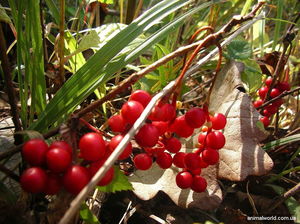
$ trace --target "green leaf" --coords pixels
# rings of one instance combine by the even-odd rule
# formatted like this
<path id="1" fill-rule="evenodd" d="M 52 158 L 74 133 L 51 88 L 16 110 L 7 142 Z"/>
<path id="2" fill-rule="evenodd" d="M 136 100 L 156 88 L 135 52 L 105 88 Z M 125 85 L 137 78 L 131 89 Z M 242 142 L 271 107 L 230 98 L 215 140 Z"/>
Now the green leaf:
<path id="1" fill-rule="evenodd" d="M 118 167 L 114 167 L 114 178 L 112 182 L 108 185 L 104 186 L 99 187 L 101 186 L 96 187 L 101 191 L 106 192 L 111 192 L 113 193 L 117 191 L 133 190 L 132 184 L 128 181 L 128 178 L 124 175 L 123 171 L 122 173 Z"/>
<path id="2" fill-rule="evenodd" d="M 80 211 L 80 217 L 85 223 L 90 224 L 100 224 L 99 220 L 98 219 L 92 212 L 86 204 L 84 204 L 86 203 L 82 204 Z"/>
<path id="3" fill-rule="evenodd" d="M 284 202 L 290 213 L 290 214 L 296 218 L 295 223 L 300 223 L 300 203 L 293 197 L 288 197 Z M 277 194 L 282 195 L 287 191 L 283 188 L 279 186 L 271 184 L 266 184 L 266 186 L 268 186 L 272 188 Z"/>
<path id="4" fill-rule="evenodd" d="M 49 126 L 56 126 L 59 124 L 58 119 L 61 122 L 87 97 L 100 85 L 103 84 L 113 77 L 114 74 L 136 58 L 154 44 L 166 37 L 171 32 L 182 24 L 185 19 L 201 9 L 219 1 L 210 1 L 188 11 L 184 14 L 175 19 L 148 38 L 141 44 L 127 54 L 118 55 L 122 50 L 142 33 L 146 31 L 171 13 L 178 9 L 187 5 L 190 1 L 176 0 L 166 0 L 160 2 L 140 16 L 124 29 L 117 34 L 110 40 L 85 63 L 60 89 L 49 103 L 44 111 L 36 122 L 29 127 L 32 129 L 43 131 L 49 129 Z"/>
<path id="5" fill-rule="evenodd" d="M 60 17 L 59 10 L 56 3 L 52 0 L 45 0 L 45 1 L 47 5 L 50 10 L 50 12 L 54 18 L 56 22 L 56 24 L 59 24 L 60 22 Z"/>
<path id="6" fill-rule="evenodd" d="M 297 134 L 290 136 L 276 140 L 270 142 L 264 145 L 262 148 L 266 151 L 270 150 L 272 148 L 276 147 L 290 143 L 298 141 L 300 141 L 300 134 Z"/>
<path id="7" fill-rule="evenodd" d="M 251 55 L 251 49 L 250 45 L 247 41 L 243 40 L 234 40 L 227 46 L 227 50 L 228 56 L 232 59 L 240 59 L 238 60 L 248 59 Z"/>
<path id="8" fill-rule="evenodd" d="M 245 68 L 241 76 L 242 81 L 246 84 L 248 92 L 251 93 L 256 92 L 258 88 L 260 88 L 262 81 L 262 74 L 258 64 L 257 65 L 256 61 L 250 59 L 246 59 L 241 61 L 245 64 Z"/>

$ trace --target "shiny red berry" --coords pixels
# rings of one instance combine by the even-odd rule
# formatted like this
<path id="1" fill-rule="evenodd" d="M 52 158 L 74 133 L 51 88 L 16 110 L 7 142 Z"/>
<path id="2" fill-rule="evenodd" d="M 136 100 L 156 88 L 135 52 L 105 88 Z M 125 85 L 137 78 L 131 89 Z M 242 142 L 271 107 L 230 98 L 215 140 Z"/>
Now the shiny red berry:
<path id="1" fill-rule="evenodd" d="M 87 185 L 90 180 L 90 175 L 88 171 L 85 167 L 77 165 L 73 165 L 68 169 L 63 177 L 63 184 L 66 190 L 71 193 L 76 195 L 77 194 Z"/>
<path id="2" fill-rule="evenodd" d="M 206 144 L 207 146 L 212 148 L 215 149 L 221 149 L 225 144 L 225 138 L 222 132 L 218 131 L 213 131 L 209 133 L 208 134 L 206 140 Z"/>
<path id="3" fill-rule="evenodd" d="M 195 128 L 199 128 L 205 123 L 206 119 L 206 115 L 203 109 L 199 108 L 193 108 L 186 112 L 185 117 L 186 122 L 190 127 Z"/>
<path id="4" fill-rule="evenodd" d="M 180 168 L 184 168 L 185 166 L 184 158 L 187 153 L 181 152 L 179 152 L 175 154 L 173 158 L 173 164 L 178 167 Z"/>
<path id="5" fill-rule="evenodd" d="M 143 147 L 152 147 L 156 145 L 158 141 L 159 137 L 159 132 L 157 128 L 154 125 L 150 124 L 145 124 L 138 132 L 135 137 L 136 140 L 139 145 Z"/>
<path id="6" fill-rule="evenodd" d="M 258 100 L 253 102 L 253 106 L 256 108 L 260 107 L 261 105 L 262 107 L 263 101 L 262 99 L 258 99 Z"/>
<path id="7" fill-rule="evenodd" d="M 131 94 L 129 100 L 130 101 L 136 101 L 142 104 L 144 108 L 147 106 L 150 101 L 152 97 L 151 96 L 148 92 L 141 90 L 137 90 L 132 93 Z"/>
<path id="8" fill-rule="evenodd" d="M 165 146 L 166 150 L 167 150 L 171 153 L 175 153 L 179 152 L 182 146 L 181 142 L 179 141 L 180 140 L 174 137 L 172 137 L 168 139 L 167 138 Z"/>
<path id="9" fill-rule="evenodd" d="M 91 132 L 84 135 L 80 138 L 79 145 L 81 156 L 84 159 L 90 161 L 96 161 L 104 157 L 106 149 L 106 145 L 105 142 L 100 134 L 93 132 Z"/>
<path id="10" fill-rule="evenodd" d="M 210 148 L 206 148 L 202 153 L 202 157 L 203 161 L 209 165 L 213 165 L 219 162 L 219 154 L 217 150 Z"/>
<path id="11" fill-rule="evenodd" d="M 205 179 L 202 177 L 198 175 L 197 175 L 193 177 L 193 179 L 191 187 L 192 190 L 198 193 L 204 192 L 205 191 L 207 187 L 207 183 Z"/>
<path id="12" fill-rule="evenodd" d="M 261 99 L 265 99 L 266 96 L 269 89 L 269 88 L 265 86 L 265 87 L 260 88 L 258 91 L 259 95 Z"/>
<path id="13" fill-rule="evenodd" d="M 53 148 L 49 150 L 46 155 L 47 165 L 48 169 L 53 172 L 56 173 L 64 172 L 70 165 L 72 161 L 72 159 L 70 153 L 64 149 L 60 148 Z"/>
<path id="14" fill-rule="evenodd" d="M 41 193 L 45 189 L 47 178 L 46 172 L 41 168 L 39 167 L 32 167 L 27 169 L 22 173 L 22 174 L 20 178 L 20 183 L 23 190 L 30 193 Z"/>
<path id="15" fill-rule="evenodd" d="M 281 82 L 279 83 L 274 87 L 277 88 L 281 91 L 279 92 L 288 91 L 291 89 L 291 88 L 289 83 L 287 82 Z"/>
<path id="16" fill-rule="evenodd" d="M 152 124 L 154 126 L 158 129 L 159 133 L 160 136 L 164 134 L 164 133 L 168 131 L 168 126 L 169 128 L 168 122 L 160 121 L 153 121 Z"/>
<path id="17" fill-rule="evenodd" d="M 186 122 L 185 120 L 185 116 L 183 115 L 178 117 L 177 117 L 170 126 L 170 131 L 173 132 L 174 132 L 181 137 L 186 138 L 190 137 L 193 133 L 194 132 L 194 128 L 190 127 Z"/>
<path id="18" fill-rule="evenodd" d="M 273 79 L 270 75 L 265 81 L 266 86 L 269 87 L 270 87 L 273 80 Z"/>
<path id="19" fill-rule="evenodd" d="M 162 105 L 161 108 L 163 116 L 163 121 L 172 121 L 176 116 L 176 108 L 171 104 L 167 104 L 169 103 Z"/>
<path id="20" fill-rule="evenodd" d="M 270 119 L 268 117 L 264 116 L 265 117 L 260 118 L 260 120 L 263 124 L 265 128 L 269 126 L 270 124 Z"/>
<path id="21" fill-rule="evenodd" d="M 115 150 L 115 149 L 119 144 L 122 140 L 124 136 L 122 135 L 117 135 L 113 137 L 109 143 L 109 148 L 111 152 Z M 132 144 L 129 142 L 123 151 L 118 158 L 119 160 L 123 160 L 129 157 L 132 152 Z"/>
<path id="22" fill-rule="evenodd" d="M 111 117 L 108 120 L 109 127 L 110 127 L 113 132 L 119 132 L 121 133 L 125 131 L 126 130 L 126 126 L 127 124 L 123 117 L 120 115 L 115 115 Z"/>
<path id="23" fill-rule="evenodd" d="M 169 153 L 165 152 L 159 152 L 161 153 L 157 153 L 156 159 L 156 163 L 163 169 L 167 169 L 167 168 L 171 167 L 172 163 L 172 157 Z"/>
<path id="24" fill-rule="evenodd" d="M 139 118 L 142 113 L 144 109 L 143 105 L 141 103 L 131 100 L 133 101 L 129 101 L 124 104 L 123 105 L 121 109 L 121 114 L 125 121 L 130 124 L 134 124 L 137 119 Z"/>
<path id="25" fill-rule="evenodd" d="M 44 140 L 40 139 L 31 139 L 24 144 L 22 148 L 22 154 L 24 157 L 24 158 L 30 165 L 35 166 L 39 166 L 43 165 L 46 161 L 46 154 L 48 150 L 48 146 Z"/>
<path id="26" fill-rule="evenodd" d="M 210 121 L 212 122 L 212 128 L 216 130 L 220 130 L 225 128 L 226 123 L 226 119 L 225 115 L 224 115 L 221 113 L 216 113 L 215 115 L 210 117 Z"/>
<path id="27" fill-rule="evenodd" d="M 190 187 L 191 187 L 193 181 L 193 177 L 191 173 L 187 171 L 181 171 L 183 172 L 179 172 L 176 176 L 176 183 L 178 187 L 182 189 L 186 189 Z"/>
<path id="28" fill-rule="evenodd" d="M 187 153 L 184 158 L 184 163 L 186 168 L 190 169 L 188 170 L 193 170 L 201 168 L 200 167 L 200 158 L 198 154 L 194 153 Z"/>
<path id="29" fill-rule="evenodd" d="M 66 150 L 68 152 L 69 152 L 70 155 L 72 155 L 73 151 L 71 146 L 65 141 L 55 141 L 49 146 L 49 150 L 53 148 L 60 148 Z"/>
<path id="30" fill-rule="evenodd" d="M 151 168 L 152 164 L 152 159 L 148 154 L 144 153 L 139 153 L 141 154 L 137 154 L 134 158 L 133 161 L 136 168 L 140 170 L 147 170 Z"/>
<path id="31" fill-rule="evenodd" d="M 279 89 L 275 88 L 273 88 L 270 93 L 271 98 L 274 98 L 280 95 L 281 93 Z"/>

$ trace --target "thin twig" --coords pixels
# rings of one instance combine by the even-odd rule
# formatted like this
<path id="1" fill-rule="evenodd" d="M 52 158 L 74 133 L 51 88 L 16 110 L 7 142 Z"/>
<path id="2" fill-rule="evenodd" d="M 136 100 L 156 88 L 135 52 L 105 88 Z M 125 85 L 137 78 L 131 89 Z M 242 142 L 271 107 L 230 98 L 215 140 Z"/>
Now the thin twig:
<path id="1" fill-rule="evenodd" d="M 4 74 L 4 78 L 6 85 L 9 101 L 9 102 L 11 109 L 12 119 L 14 123 L 16 132 L 17 131 L 21 131 L 22 129 L 21 123 L 20 120 L 19 113 L 16 101 L 16 96 L 15 91 L 13 87 L 11 71 L 8 58 L 6 52 L 6 43 L 1 23 L 0 24 L 0 52 L 1 65 L 3 69 Z"/>

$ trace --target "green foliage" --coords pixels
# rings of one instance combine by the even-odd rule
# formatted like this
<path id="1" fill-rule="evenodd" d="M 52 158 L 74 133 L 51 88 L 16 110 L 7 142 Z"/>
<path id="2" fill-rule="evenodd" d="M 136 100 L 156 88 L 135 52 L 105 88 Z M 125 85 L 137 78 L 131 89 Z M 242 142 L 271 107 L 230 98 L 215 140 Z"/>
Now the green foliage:
<path id="1" fill-rule="evenodd" d="M 5 9 L 1 8 L 0 9 L 0 21 L 3 22 L 8 23 L 12 23 L 11 19 L 10 18 L 6 13 Z M 0 3 L 0 7 L 3 7 L 1 5 Z"/>
<path id="2" fill-rule="evenodd" d="M 118 167 L 114 167 L 114 177 L 113 181 L 109 184 L 105 186 L 98 186 L 97 189 L 104 192 L 110 192 L 114 193 L 118 191 L 134 190 L 133 189 L 132 185 L 128 180 L 128 178 L 124 175 L 123 171 L 122 173 Z"/>
<path id="3" fill-rule="evenodd" d="M 125 55 L 118 55 L 123 49 L 143 32 L 147 30 L 156 23 L 174 11 L 186 5 L 188 2 L 180 0 L 176 1 L 167 0 L 159 3 L 150 9 L 121 31 L 110 40 L 85 63 L 61 88 L 47 106 L 36 122 L 29 127 L 34 130 L 43 131 L 50 128 L 48 126 L 56 126 L 60 123 L 85 99 L 99 86 L 109 80 L 119 70 L 138 57 L 141 53 L 146 51 L 150 47 L 178 27 L 187 17 L 205 7 L 210 6 L 213 2 L 201 4 L 200 6 L 190 10 L 170 23 L 166 25 L 158 31 L 149 37 L 135 49 Z"/>
<path id="4" fill-rule="evenodd" d="M 227 47 L 227 54 L 224 55 L 232 59 L 242 60 L 247 59 L 251 56 L 251 49 L 250 44 L 246 41 L 242 39 L 236 39 L 238 40 L 233 40 Z"/>
<path id="5" fill-rule="evenodd" d="M 298 141 L 300 140 L 300 134 L 297 134 L 283 138 L 272 141 L 268 143 L 263 146 L 263 149 L 267 151 L 275 147 L 276 147 L 287 144 Z"/>
<path id="6" fill-rule="evenodd" d="M 92 212 L 86 204 L 85 203 L 81 205 L 80 214 L 80 218 L 87 224 L 100 224 L 99 220 L 98 219 Z"/>

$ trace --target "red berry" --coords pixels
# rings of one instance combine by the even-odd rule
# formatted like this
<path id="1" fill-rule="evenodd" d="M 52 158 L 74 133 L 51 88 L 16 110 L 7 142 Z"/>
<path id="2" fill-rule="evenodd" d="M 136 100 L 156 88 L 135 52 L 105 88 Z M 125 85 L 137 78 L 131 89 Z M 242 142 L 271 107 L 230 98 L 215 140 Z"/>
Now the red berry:
<path id="1" fill-rule="evenodd" d="M 275 105 L 271 104 L 269 105 L 265 108 L 264 113 L 265 115 L 265 112 L 268 114 L 272 115 L 276 113 L 278 111 L 278 107 Z M 265 116 L 267 116 L 266 114 Z"/>
<path id="2" fill-rule="evenodd" d="M 53 148 L 60 148 L 66 150 L 68 152 L 70 153 L 68 154 L 72 155 L 73 151 L 72 148 L 67 142 L 63 141 L 57 141 L 53 142 L 49 147 L 49 150 Z"/>
<path id="3" fill-rule="evenodd" d="M 207 183 L 205 179 L 202 177 L 198 175 L 197 175 L 193 177 L 193 179 L 191 187 L 192 190 L 199 193 L 204 192 L 207 187 Z"/>
<path id="4" fill-rule="evenodd" d="M 218 131 L 215 131 L 208 133 L 206 140 L 206 144 L 207 146 L 212 148 L 215 149 L 221 149 L 225 144 L 225 138 L 222 132 Z"/>
<path id="5" fill-rule="evenodd" d="M 85 167 L 77 165 L 73 165 L 68 169 L 63 177 L 63 184 L 66 190 L 71 193 L 73 194 L 77 194 L 89 183 L 90 179 L 90 175 L 88 171 Z"/>
<path id="6" fill-rule="evenodd" d="M 106 145 L 101 135 L 93 132 L 91 132 L 82 136 L 79 142 L 79 146 L 82 158 L 83 158 L 86 160 L 92 161 L 96 161 L 104 157 L 106 149 Z"/>
<path id="7" fill-rule="evenodd" d="M 183 115 L 178 117 L 173 121 L 173 122 L 170 127 L 170 131 L 174 132 L 181 137 L 182 137 L 186 138 L 191 136 L 193 134 L 194 130 L 195 129 L 191 127 L 186 123 L 185 118 L 185 116 Z"/>
<path id="8" fill-rule="evenodd" d="M 219 159 L 219 155 L 218 151 L 214 150 L 216 149 L 206 148 L 202 153 L 202 157 L 203 161 L 209 165 L 213 165 L 217 163 L 218 163 Z"/>
<path id="9" fill-rule="evenodd" d="M 22 153 L 24 157 L 24 158 L 30 165 L 35 166 L 39 166 L 43 165 L 46 161 L 46 154 L 48 150 L 48 146 L 43 139 L 31 139 L 25 143 L 22 149 Z"/>
<path id="10" fill-rule="evenodd" d="M 225 115 L 224 115 L 221 113 L 216 113 L 214 116 L 210 117 L 210 121 L 212 122 L 212 128 L 216 130 L 219 130 L 224 129 L 224 128 L 226 124 L 226 119 Z"/>
<path id="11" fill-rule="evenodd" d="M 289 83 L 287 82 L 281 82 L 279 83 L 274 87 L 277 88 L 281 91 L 279 92 L 288 91 L 291 89 L 291 88 Z"/>
<path id="12" fill-rule="evenodd" d="M 258 99 L 258 100 L 253 102 L 253 106 L 256 108 L 260 107 L 261 105 L 262 107 L 263 101 L 262 99 Z"/>
<path id="13" fill-rule="evenodd" d="M 141 154 L 137 154 L 134 158 L 133 161 L 136 168 L 140 170 L 148 170 L 152 165 L 152 159 L 148 154 L 144 153 L 139 153 Z"/>
<path id="14" fill-rule="evenodd" d="M 43 193 L 47 194 L 48 195 L 53 195 L 57 194 L 60 190 L 62 186 L 62 184 L 60 176 L 53 174 L 52 175 L 51 173 L 47 175 L 47 179 L 45 187 L 43 191 Z"/>
<path id="15" fill-rule="evenodd" d="M 207 163 L 203 161 L 203 157 L 202 153 L 198 156 L 200 156 L 200 168 L 206 168 L 210 165 L 208 164 Z"/>
<path id="16" fill-rule="evenodd" d="M 164 134 L 164 133 L 168 131 L 168 122 L 160 121 L 153 121 L 152 124 L 154 126 L 158 129 L 159 133 L 160 136 Z"/>
<path id="17" fill-rule="evenodd" d="M 114 136 L 111 140 L 109 144 L 109 148 L 111 152 L 115 150 L 115 149 L 119 144 L 122 140 L 124 136 L 120 135 L 115 135 L 117 136 Z M 129 142 L 126 147 L 118 158 L 119 160 L 123 160 L 129 157 L 132 152 L 132 144 Z"/>
<path id="18" fill-rule="evenodd" d="M 184 158 L 184 161 L 185 167 L 189 169 L 189 170 L 193 170 L 201 168 L 200 167 L 200 161 L 201 163 L 199 155 L 195 153 L 187 153 Z"/>
<path id="19" fill-rule="evenodd" d="M 46 173 L 42 168 L 36 167 L 33 167 L 26 169 L 22 174 L 20 178 L 20 184 L 24 191 L 31 193 L 41 193 L 44 189 L 46 185 L 47 177 Z"/>
<path id="20" fill-rule="evenodd" d="M 72 161 L 70 153 L 65 150 L 66 149 L 58 148 L 52 148 L 47 152 L 46 157 L 47 162 L 47 166 L 49 170 L 55 173 L 64 172 L 70 165 Z"/>
<path id="21" fill-rule="evenodd" d="M 139 145 L 143 147 L 152 147 L 156 145 L 158 141 L 159 137 L 159 132 L 157 128 L 154 125 L 150 124 L 145 124 L 138 132 L 135 137 L 136 140 Z"/>
<path id="22" fill-rule="evenodd" d="M 125 131 L 126 129 L 126 125 L 127 125 L 125 120 L 124 119 L 121 115 L 115 115 L 113 116 L 108 119 L 108 123 L 110 127 L 113 132 L 120 132 L 120 133 Z"/>
<path id="23" fill-rule="evenodd" d="M 202 170 L 201 168 L 197 168 L 199 169 L 189 170 L 189 172 L 193 175 L 200 175 Z"/>
<path id="24" fill-rule="evenodd" d="M 163 121 L 164 117 L 162 109 L 157 105 L 152 109 L 152 110 L 149 116 L 148 115 L 148 119 L 152 120 L 153 121 Z"/>
<path id="25" fill-rule="evenodd" d="M 130 124 L 134 124 L 137 119 L 139 118 L 142 113 L 144 109 L 143 105 L 141 103 L 131 100 L 133 101 L 129 101 L 124 104 L 123 105 L 121 109 L 121 114 L 125 121 L 129 123 Z"/>
<path id="26" fill-rule="evenodd" d="M 198 128 L 202 126 L 205 122 L 206 120 L 206 116 L 204 110 L 200 108 L 193 108 L 186 112 L 185 117 L 186 122 L 190 127 L 194 128 Z"/>
<path id="27" fill-rule="evenodd" d="M 270 87 L 273 80 L 273 79 L 270 75 L 265 81 L 266 86 L 269 87 Z"/>
<path id="28" fill-rule="evenodd" d="M 283 104 L 283 99 L 277 99 L 276 101 L 271 104 L 275 106 L 278 108 Z"/>
<path id="29" fill-rule="evenodd" d="M 187 153 L 181 152 L 179 152 L 175 154 L 173 158 L 173 164 L 178 167 L 180 168 L 184 168 L 185 167 L 184 158 Z"/>
<path id="30" fill-rule="evenodd" d="M 129 97 L 129 101 L 136 101 L 140 103 L 141 103 L 144 108 L 147 106 L 150 101 L 152 97 L 151 96 L 148 92 L 141 90 L 137 90 L 132 93 L 131 94 L 130 99 Z"/>
<path id="31" fill-rule="evenodd" d="M 163 121 L 172 121 L 176 116 L 176 108 L 171 104 L 163 104 L 165 105 L 161 106 L 161 108 L 163 116 Z"/>
<path id="32" fill-rule="evenodd" d="M 259 95 L 261 99 L 265 99 L 266 96 L 269 89 L 269 88 L 265 86 L 265 87 L 260 88 L 258 91 Z"/>
<path id="33" fill-rule="evenodd" d="M 179 172 L 176 176 L 176 183 L 179 188 L 184 189 L 191 187 L 193 181 L 193 177 L 191 173 L 187 171 L 181 171 L 183 172 Z"/>
<path id="34" fill-rule="evenodd" d="M 169 139 L 167 139 L 165 146 L 166 150 L 167 150 L 171 153 L 176 153 L 180 151 L 181 147 L 182 146 L 180 141 L 177 138 L 173 137 Z"/>
<path id="35" fill-rule="evenodd" d="M 270 93 L 271 98 L 274 98 L 280 95 L 280 93 L 281 93 L 279 89 L 275 88 L 273 88 Z"/>
<path id="36" fill-rule="evenodd" d="M 156 162 L 162 169 L 166 169 L 170 167 L 171 167 L 172 163 L 172 157 L 169 153 L 165 152 L 159 152 L 161 153 L 157 153 Z"/>
<path id="37" fill-rule="evenodd" d="M 264 116 L 265 117 L 260 118 L 260 121 L 263 123 L 264 127 L 268 127 L 270 124 L 270 119 L 268 117 Z"/>
<path id="38" fill-rule="evenodd" d="M 201 132 L 198 136 L 198 142 L 202 145 L 206 145 L 207 132 Z"/>
<path id="39" fill-rule="evenodd" d="M 104 186 L 110 184 L 114 177 L 114 169 L 115 168 L 111 167 L 109 169 L 98 183 L 97 185 L 100 186 Z M 89 171 L 92 178 L 102 166 L 106 160 L 105 159 L 103 160 L 97 161 L 90 164 Z"/>

